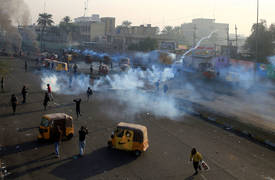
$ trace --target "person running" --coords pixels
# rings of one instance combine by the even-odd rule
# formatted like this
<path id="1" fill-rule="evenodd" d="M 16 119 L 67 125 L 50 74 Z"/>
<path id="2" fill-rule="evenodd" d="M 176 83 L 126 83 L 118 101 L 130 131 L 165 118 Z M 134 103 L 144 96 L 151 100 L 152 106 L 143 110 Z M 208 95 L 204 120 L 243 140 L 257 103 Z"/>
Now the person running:
<path id="1" fill-rule="evenodd" d="M 50 100 L 50 98 L 47 92 L 45 92 L 44 101 L 43 100 L 44 111 L 46 111 L 48 103 Z"/>
<path id="2" fill-rule="evenodd" d="M 88 86 L 87 93 L 87 101 L 89 101 L 89 97 L 94 94 L 93 93 L 93 92 L 91 88 L 89 87 Z"/>
<path id="3" fill-rule="evenodd" d="M 201 169 L 201 168 L 199 164 L 202 160 L 202 155 L 198 152 L 197 151 L 195 148 L 192 148 L 190 156 L 190 161 L 193 161 L 193 165 L 195 172 L 193 175 L 197 175 L 198 173 L 198 168 Z"/>
<path id="4" fill-rule="evenodd" d="M 88 129 L 83 126 L 82 125 L 79 131 L 79 148 L 80 150 L 79 155 L 82 156 L 84 155 L 85 151 L 86 142 L 85 140 L 86 136 L 88 133 Z"/>
<path id="5" fill-rule="evenodd" d="M 13 95 L 12 93 L 11 98 L 11 103 L 13 111 L 13 116 L 15 114 L 16 110 L 17 102 L 18 104 L 17 98 L 14 93 Z"/>
<path id="6" fill-rule="evenodd" d="M 53 134 L 53 138 L 55 150 L 56 157 L 58 158 L 60 157 L 60 153 L 59 148 L 62 137 L 62 132 L 59 125 L 58 127 L 57 125 L 57 128 L 56 126 Z"/>
<path id="7" fill-rule="evenodd" d="M 76 103 L 76 110 L 77 120 L 80 115 L 81 117 L 80 108 L 81 98 L 77 99 L 72 100 Z"/>
<path id="8" fill-rule="evenodd" d="M 28 92 L 27 91 L 27 87 L 24 85 L 22 89 L 21 93 L 23 97 L 23 101 L 22 102 L 23 104 L 26 103 L 26 97 Z"/>
<path id="9" fill-rule="evenodd" d="M 51 84 L 47 84 L 47 89 L 50 100 L 53 101 L 52 89 L 50 85 Z"/>

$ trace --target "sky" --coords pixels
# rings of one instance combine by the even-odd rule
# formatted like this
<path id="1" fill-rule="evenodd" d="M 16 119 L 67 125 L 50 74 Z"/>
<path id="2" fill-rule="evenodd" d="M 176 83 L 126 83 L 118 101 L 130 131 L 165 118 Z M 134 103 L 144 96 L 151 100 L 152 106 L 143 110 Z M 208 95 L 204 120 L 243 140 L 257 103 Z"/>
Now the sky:
<path id="1" fill-rule="evenodd" d="M 207 18 L 216 19 L 216 22 L 221 23 L 228 23 L 230 26 L 230 33 L 234 33 L 235 23 L 238 29 L 238 34 L 249 36 L 252 24 L 256 22 L 257 0 L 88 0 L 88 7 L 86 13 L 89 17 L 92 14 L 98 14 L 102 17 L 116 17 L 116 25 L 120 25 L 122 21 L 127 20 L 131 21 L 132 25 L 151 24 L 154 26 L 158 26 L 162 29 L 165 25 L 180 26 L 181 24 L 190 22 L 195 18 Z M 44 11 L 53 15 L 53 20 L 57 25 L 64 16 L 69 16 L 73 19 L 84 15 L 84 5 L 86 0 L 24 0 L 30 7 L 32 24 L 36 22 L 39 13 L 44 12 Z M 268 25 L 275 22 L 275 13 L 274 9 L 275 5 L 275 0 L 259 0 L 259 19 L 265 19 Z"/>

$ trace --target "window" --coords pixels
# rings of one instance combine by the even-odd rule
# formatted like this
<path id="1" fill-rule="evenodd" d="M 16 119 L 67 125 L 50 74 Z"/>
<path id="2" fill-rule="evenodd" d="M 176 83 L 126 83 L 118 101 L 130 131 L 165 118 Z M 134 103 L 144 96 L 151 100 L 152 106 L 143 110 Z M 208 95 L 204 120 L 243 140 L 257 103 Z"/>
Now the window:
<path id="1" fill-rule="evenodd" d="M 131 132 L 127 131 L 126 131 L 125 135 L 126 133 L 126 137 L 131 137 Z"/>
<path id="2" fill-rule="evenodd" d="M 41 124 L 39 125 L 46 127 L 48 126 L 49 121 L 47 119 L 43 118 L 41 120 Z"/>
<path id="3" fill-rule="evenodd" d="M 123 137 L 124 133 L 124 130 L 122 129 L 117 129 L 116 133 L 117 137 Z"/>

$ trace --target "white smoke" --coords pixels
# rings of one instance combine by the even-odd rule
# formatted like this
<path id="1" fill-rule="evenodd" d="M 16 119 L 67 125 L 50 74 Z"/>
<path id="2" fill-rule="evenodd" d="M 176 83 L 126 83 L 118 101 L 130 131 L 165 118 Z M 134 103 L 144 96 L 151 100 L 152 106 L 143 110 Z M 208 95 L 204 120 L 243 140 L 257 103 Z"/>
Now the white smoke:
<path id="1" fill-rule="evenodd" d="M 42 82 L 41 87 L 43 90 L 47 90 L 47 84 L 50 84 L 52 91 L 53 92 L 57 94 L 68 94 L 66 95 L 79 94 L 84 93 L 90 85 L 90 80 L 89 76 L 82 74 L 73 75 L 69 75 L 64 73 L 60 73 L 49 71 L 43 71 L 41 75 L 41 80 Z"/>

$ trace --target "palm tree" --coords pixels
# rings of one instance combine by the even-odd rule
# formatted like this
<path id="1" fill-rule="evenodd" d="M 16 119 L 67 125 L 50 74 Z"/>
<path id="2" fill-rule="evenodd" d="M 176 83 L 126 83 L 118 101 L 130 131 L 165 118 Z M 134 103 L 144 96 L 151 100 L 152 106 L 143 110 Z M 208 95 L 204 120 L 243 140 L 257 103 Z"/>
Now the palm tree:
<path id="1" fill-rule="evenodd" d="M 62 21 L 63 22 L 67 24 L 71 22 L 71 18 L 69 16 L 65 16 Z"/>
<path id="2" fill-rule="evenodd" d="M 37 21 L 38 25 L 40 25 L 42 28 L 40 38 L 40 44 L 42 50 L 42 38 L 46 27 L 49 26 L 53 26 L 51 25 L 55 22 L 52 19 L 52 15 L 50 14 L 45 13 L 41 13 L 40 12 L 39 17 Z"/>

